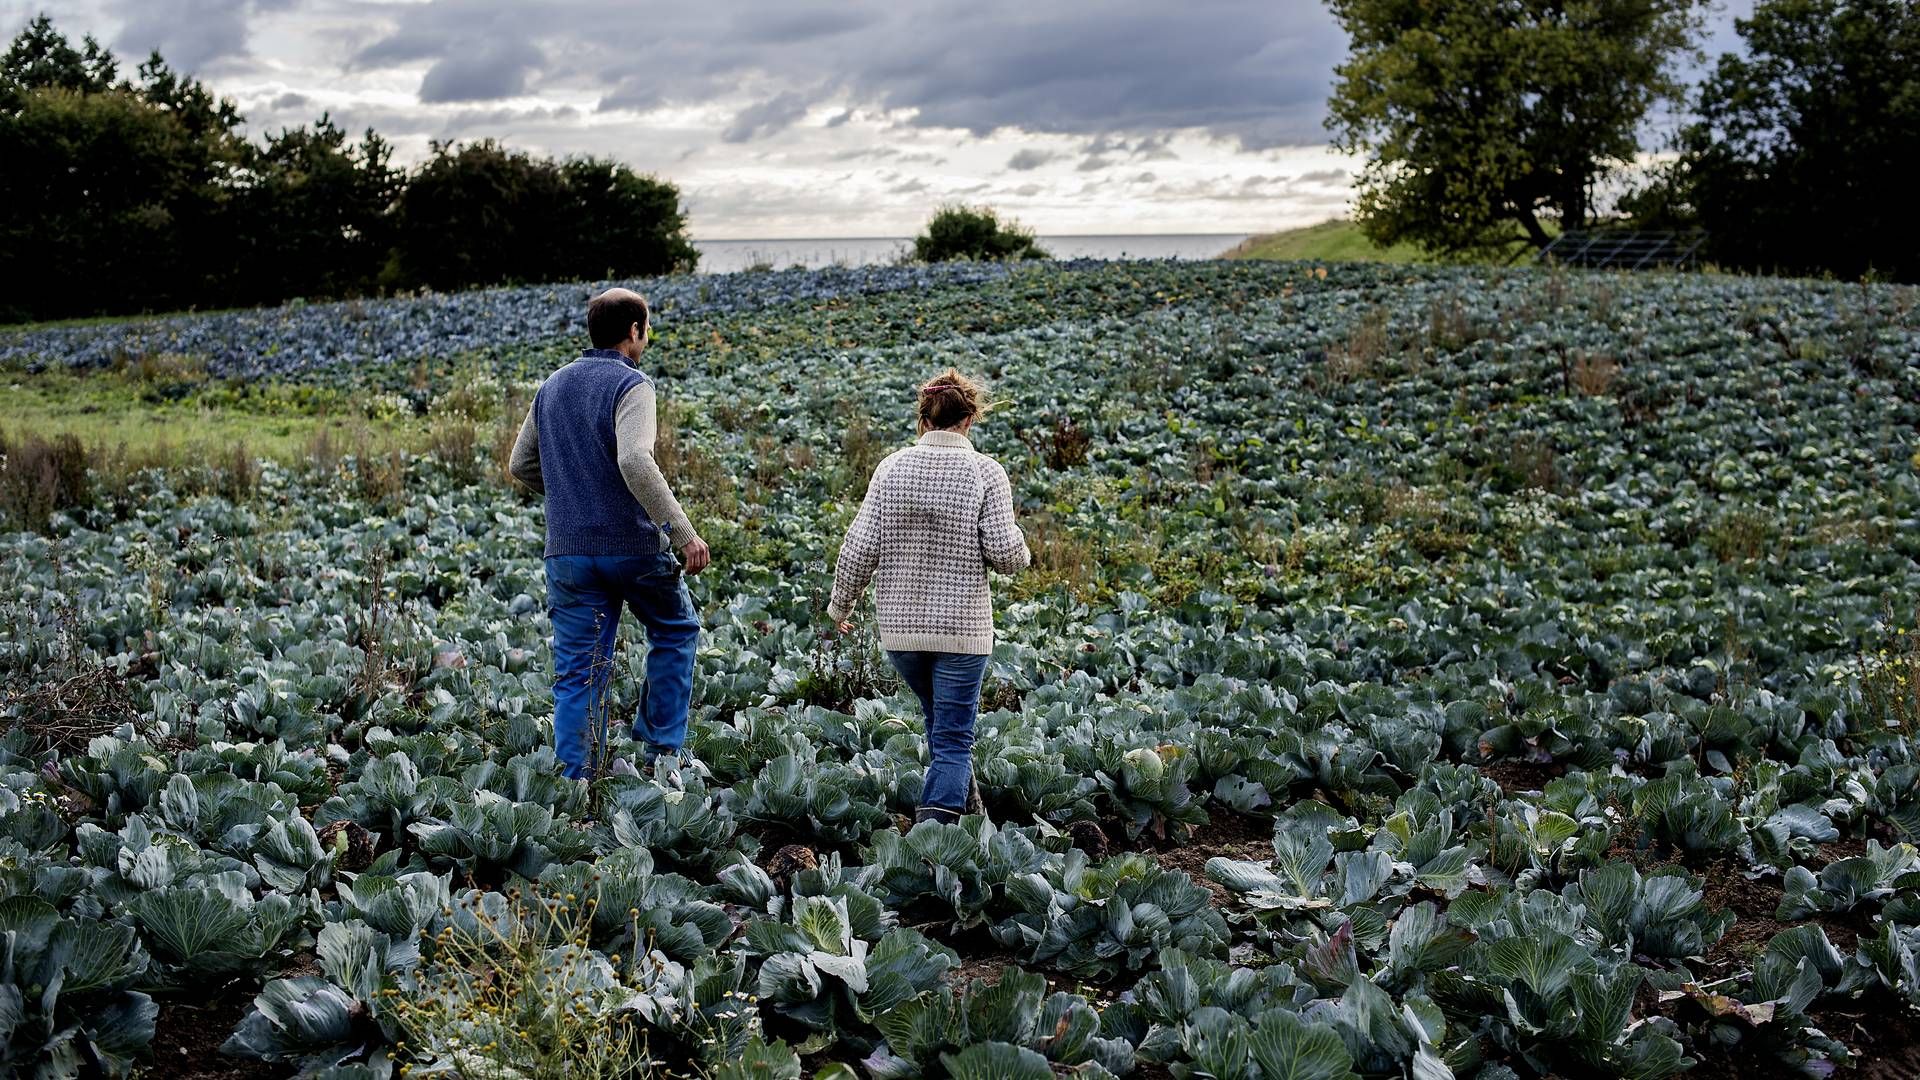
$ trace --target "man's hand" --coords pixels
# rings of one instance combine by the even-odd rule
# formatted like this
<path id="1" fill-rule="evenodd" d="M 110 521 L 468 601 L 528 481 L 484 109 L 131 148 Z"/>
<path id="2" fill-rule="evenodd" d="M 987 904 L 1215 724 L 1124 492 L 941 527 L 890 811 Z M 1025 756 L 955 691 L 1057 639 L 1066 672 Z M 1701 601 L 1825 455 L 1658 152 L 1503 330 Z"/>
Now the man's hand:
<path id="1" fill-rule="evenodd" d="M 690 574 L 698 574 L 710 565 L 711 555 L 708 545 L 702 540 L 696 538 L 691 540 L 680 549 L 685 559 L 685 571 Z"/>

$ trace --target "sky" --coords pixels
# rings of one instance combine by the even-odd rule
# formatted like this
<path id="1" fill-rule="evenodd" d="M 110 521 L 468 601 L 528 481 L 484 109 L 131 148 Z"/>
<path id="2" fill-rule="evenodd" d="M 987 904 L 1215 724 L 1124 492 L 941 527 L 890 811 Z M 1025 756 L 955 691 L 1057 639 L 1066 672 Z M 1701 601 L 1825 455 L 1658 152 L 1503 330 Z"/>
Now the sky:
<path id="1" fill-rule="evenodd" d="M 1320 0 L 975 0 L 966 4 L 883 0 L 713 0 L 659 4 L 604 0 L 0 0 L 0 24 L 10 35 L 43 9 L 70 38 L 90 33 L 117 51 L 127 70 L 153 49 L 237 102 L 255 134 L 307 123 L 325 112 L 353 132 L 370 125 L 395 144 L 400 163 L 420 161 L 432 142 L 493 137 L 537 153 L 606 155 L 679 185 L 696 239 L 911 236 L 939 203 L 988 203 L 1044 234 L 1252 233 L 1314 223 L 1343 214 L 1357 163 L 1331 149 L 1321 120 L 1345 39 Z M 1732 0 L 1708 19 L 1708 53 L 1733 47 L 1732 21 L 1752 0 Z"/>

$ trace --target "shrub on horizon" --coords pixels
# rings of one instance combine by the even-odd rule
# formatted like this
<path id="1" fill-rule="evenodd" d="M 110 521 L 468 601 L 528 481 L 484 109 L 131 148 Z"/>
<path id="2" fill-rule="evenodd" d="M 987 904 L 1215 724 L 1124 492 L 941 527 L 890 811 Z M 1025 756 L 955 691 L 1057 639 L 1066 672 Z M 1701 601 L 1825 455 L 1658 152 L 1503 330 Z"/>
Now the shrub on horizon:
<path id="1" fill-rule="evenodd" d="M 1051 258 L 1049 254 L 1038 245 L 1032 232 L 1011 219 L 1003 220 L 992 207 L 948 204 L 937 209 L 923 233 L 914 239 L 913 256 L 915 260 L 928 263 L 960 260 L 985 261 L 1008 261 Z"/>

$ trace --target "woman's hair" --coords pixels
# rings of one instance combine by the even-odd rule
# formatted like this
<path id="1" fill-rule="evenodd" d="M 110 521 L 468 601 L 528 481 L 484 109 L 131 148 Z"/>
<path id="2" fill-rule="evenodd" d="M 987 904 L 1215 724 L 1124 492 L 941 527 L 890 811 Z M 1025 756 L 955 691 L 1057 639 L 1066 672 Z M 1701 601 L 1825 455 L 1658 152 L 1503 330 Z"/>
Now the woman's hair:
<path id="1" fill-rule="evenodd" d="M 983 412 L 983 388 L 954 369 L 950 368 L 921 387 L 918 394 L 918 418 L 921 431 L 953 428 Z"/>

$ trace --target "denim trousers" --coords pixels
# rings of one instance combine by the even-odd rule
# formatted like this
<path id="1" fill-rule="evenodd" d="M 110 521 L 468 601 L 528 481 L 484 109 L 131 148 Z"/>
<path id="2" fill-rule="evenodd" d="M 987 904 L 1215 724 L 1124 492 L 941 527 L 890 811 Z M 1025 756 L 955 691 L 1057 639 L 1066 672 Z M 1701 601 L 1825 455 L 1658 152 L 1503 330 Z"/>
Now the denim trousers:
<path id="1" fill-rule="evenodd" d="M 645 745 L 648 756 L 679 751 L 685 739 L 700 625 L 677 560 L 671 552 L 636 556 L 553 556 L 545 559 L 549 613 L 554 633 L 554 746 L 564 776 L 590 779 L 587 759 L 592 738 L 591 719 L 598 711 L 612 675 L 612 649 L 624 607 L 630 608 L 645 630 L 647 642 L 646 675 L 641 702 L 632 727 L 633 737 Z"/>
<path id="2" fill-rule="evenodd" d="M 887 651 L 888 660 L 919 699 L 925 716 L 930 761 L 919 805 L 964 812 L 971 787 L 971 761 L 975 722 L 988 655 L 919 651 Z"/>

